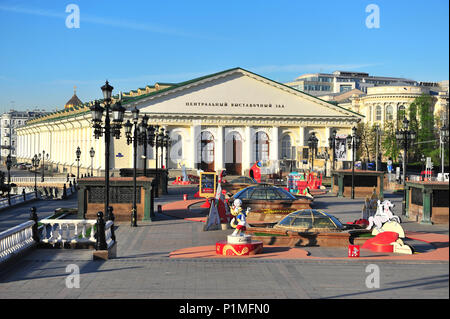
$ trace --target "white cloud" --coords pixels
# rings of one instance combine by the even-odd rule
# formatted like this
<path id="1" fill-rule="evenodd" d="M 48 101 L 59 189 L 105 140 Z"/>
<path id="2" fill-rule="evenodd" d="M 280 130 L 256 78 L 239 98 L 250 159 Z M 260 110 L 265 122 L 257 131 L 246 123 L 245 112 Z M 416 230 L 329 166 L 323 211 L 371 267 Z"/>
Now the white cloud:
<path id="1" fill-rule="evenodd" d="M 83 13 L 82 9 L 80 9 L 80 20 L 81 24 L 85 23 L 89 23 L 108 26 L 145 32 L 165 34 L 174 36 L 203 39 L 211 39 L 205 36 L 195 33 L 190 33 L 171 27 L 152 24 L 135 22 L 118 18 L 111 19 L 107 19 L 100 17 L 88 15 Z M 31 15 L 48 17 L 66 19 L 68 15 L 65 13 L 57 13 L 53 11 L 39 9 L 37 8 L 30 8 L 18 6 L 4 5 L 0 4 L 0 11 L 4 11 L 22 14 L 27 14 Z"/>

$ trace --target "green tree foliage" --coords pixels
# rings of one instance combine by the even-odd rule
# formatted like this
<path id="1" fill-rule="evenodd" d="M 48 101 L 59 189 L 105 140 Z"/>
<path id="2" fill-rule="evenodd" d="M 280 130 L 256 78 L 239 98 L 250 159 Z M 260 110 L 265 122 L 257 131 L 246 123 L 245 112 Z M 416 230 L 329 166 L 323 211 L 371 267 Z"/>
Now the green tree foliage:
<path id="1" fill-rule="evenodd" d="M 417 149 L 419 154 L 423 154 L 426 156 L 430 156 L 434 149 L 438 146 L 436 142 L 430 142 L 436 140 L 433 111 L 433 101 L 431 96 L 423 94 L 421 96 L 415 99 L 413 103 L 417 110 L 419 121 L 417 131 L 416 130 L 417 136 L 418 147 Z"/>
<path id="2" fill-rule="evenodd" d="M 381 142 L 383 155 L 388 158 L 390 157 L 395 161 L 396 161 L 399 154 L 399 147 L 396 138 L 395 134 L 396 128 L 395 122 L 391 121 L 387 121 L 389 122 L 385 122 L 384 129 L 384 134 L 383 134 Z"/>
<path id="3" fill-rule="evenodd" d="M 418 112 L 418 105 L 416 102 L 417 99 L 411 103 L 408 109 L 409 121 L 409 130 L 418 133 L 419 129 Z M 408 152 L 408 159 L 411 161 L 416 161 L 420 159 L 420 150 L 417 138 L 416 140 L 411 143 L 408 147 L 409 151 Z"/>
<path id="4" fill-rule="evenodd" d="M 359 159 L 363 159 L 367 158 L 367 159 L 371 160 L 371 146 L 370 131 L 371 125 L 368 123 L 359 122 L 357 126 L 357 133 L 360 137 L 361 138 L 361 142 L 359 148 L 357 152 L 357 158 Z"/>

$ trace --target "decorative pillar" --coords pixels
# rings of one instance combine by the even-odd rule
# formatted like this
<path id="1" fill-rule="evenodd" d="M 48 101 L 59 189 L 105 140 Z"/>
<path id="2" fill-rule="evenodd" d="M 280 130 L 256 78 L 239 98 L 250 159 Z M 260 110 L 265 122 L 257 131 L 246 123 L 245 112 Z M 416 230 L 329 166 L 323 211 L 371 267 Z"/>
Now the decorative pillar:
<path id="1" fill-rule="evenodd" d="M 304 135 L 305 127 L 299 127 L 299 146 L 304 146 L 305 144 L 305 139 Z"/>
<path id="2" fill-rule="evenodd" d="M 224 127 L 220 125 L 217 129 L 217 136 L 216 140 L 217 142 L 215 148 L 215 162 L 216 170 L 221 170 L 225 169 L 224 164 Z"/>
<path id="3" fill-rule="evenodd" d="M 276 126 L 272 127 L 271 138 L 272 140 L 270 144 L 270 157 L 269 155 L 270 160 L 275 161 L 279 160 L 279 134 L 278 127 L 274 127 Z"/>
<path id="4" fill-rule="evenodd" d="M 432 224 L 431 218 L 432 200 L 432 190 L 433 189 L 424 187 L 422 191 L 423 193 L 423 214 L 421 224 Z"/>
<path id="5" fill-rule="evenodd" d="M 200 144 L 201 125 L 200 125 L 194 121 L 193 125 L 190 126 L 190 145 L 191 153 L 189 159 L 189 165 L 191 169 L 196 169 L 199 161 L 200 157 L 198 153 L 200 147 L 199 142 Z"/>
<path id="6" fill-rule="evenodd" d="M 253 165 L 252 150 L 252 136 L 253 130 L 251 126 L 246 126 L 244 132 L 245 136 L 244 139 L 243 148 L 242 171 L 249 170 L 252 165 Z"/>

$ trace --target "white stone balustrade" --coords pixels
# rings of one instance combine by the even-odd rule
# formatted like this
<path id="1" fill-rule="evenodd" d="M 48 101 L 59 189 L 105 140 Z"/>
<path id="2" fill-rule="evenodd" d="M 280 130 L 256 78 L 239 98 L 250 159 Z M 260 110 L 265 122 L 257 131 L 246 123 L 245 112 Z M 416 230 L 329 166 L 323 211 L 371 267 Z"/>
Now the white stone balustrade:
<path id="1" fill-rule="evenodd" d="M 90 243 L 94 244 L 96 243 L 94 227 L 97 223 L 97 220 L 93 219 L 43 219 L 39 221 L 43 226 L 41 236 L 41 242 L 51 244 L 61 243 L 63 248 L 65 243 Z M 112 236 L 111 227 L 113 227 L 113 221 L 107 221 L 105 225 L 105 235 L 107 247 L 110 247 L 114 242 L 111 237 Z M 90 232 L 88 235 L 87 233 L 90 228 Z"/>
<path id="2" fill-rule="evenodd" d="M 44 182 L 43 184 L 40 180 L 42 178 L 38 174 L 37 178 L 37 182 L 40 186 L 46 183 L 51 184 L 59 183 L 62 184 L 67 183 L 65 184 L 69 184 L 70 181 L 72 184 L 76 181 L 76 177 L 69 177 L 69 181 L 68 182 L 66 177 L 45 177 Z M 35 177 L 33 176 L 29 176 L 27 177 L 11 177 L 11 183 L 34 183 L 35 181 Z"/>
<path id="3" fill-rule="evenodd" d="M 94 235 L 93 227 L 97 222 L 96 220 L 76 219 L 43 219 L 39 222 L 43 224 L 41 238 L 41 242 L 51 244 L 60 243 L 64 244 L 65 242 L 72 243 L 95 243 L 96 241 Z M 91 229 L 89 237 L 87 235 L 87 231 Z"/>
<path id="4" fill-rule="evenodd" d="M 0 263 L 5 261 L 9 259 L 13 256 L 18 254 L 22 251 L 33 245 L 35 243 L 32 236 L 32 228 L 34 224 L 34 221 L 28 221 L 23 223 L 0 233 Z"/>
<path id="5" fill-rule="evenodd" d="M 61 248 L 66 243 L 86 243 L 95 245 L 96 243 L 94 226 L 97 224 L 97 220 L 75 219 L 43 219 L 38 222 L 43 225 L 39 226 L 40 238 L 40 242 L 54 245 L 61 242 Z M 33 230 L 32 230 L 35 221 L 31 220 L 0 233 L 0 264 L 13 256 L 32 246 L 35 242 L 33 238 Z M 105 238 L 108 250 L 115 242 L 113 238 L 113 221 L 107 221 L 105 224 Z M 90 231 L 88 235 L 89 228 Z"/>
<path id="6" fill-rule="evenodd" d="M 24 202 L 24 196 L 21 194 L 17 194 L 19 195 L 11 195 L 11 205 L 9 205 L 8 200 L 8 198 L 2 198 L 0 201 L 0 209 L 16 205 L 20 203 Z M 28 201 L 36 198 L 36 196 L 35 192 L 33 192 L 25 194 L 25 201 Z"/>

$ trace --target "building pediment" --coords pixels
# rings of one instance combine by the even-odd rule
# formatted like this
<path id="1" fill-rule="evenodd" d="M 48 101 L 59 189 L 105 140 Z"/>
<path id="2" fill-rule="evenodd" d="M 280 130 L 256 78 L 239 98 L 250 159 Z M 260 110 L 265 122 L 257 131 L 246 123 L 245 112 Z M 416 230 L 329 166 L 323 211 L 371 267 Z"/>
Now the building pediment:
<path id="1" fill-rule="evenodd" d="M 123 105 L 129 108 L 137 107 L 141 112 L 148 113 L 173 115 L 178 114 L 192 114 L 210 116 L 219 115 L 242 116 L 262 116 L 319 118 L 352 118 L 358 122 L 364 116 L 314 97 L 292 88 L 240 68 L 236 68 L 178 84 L 160 91 L 136 98 L 123 101 Z"/>

